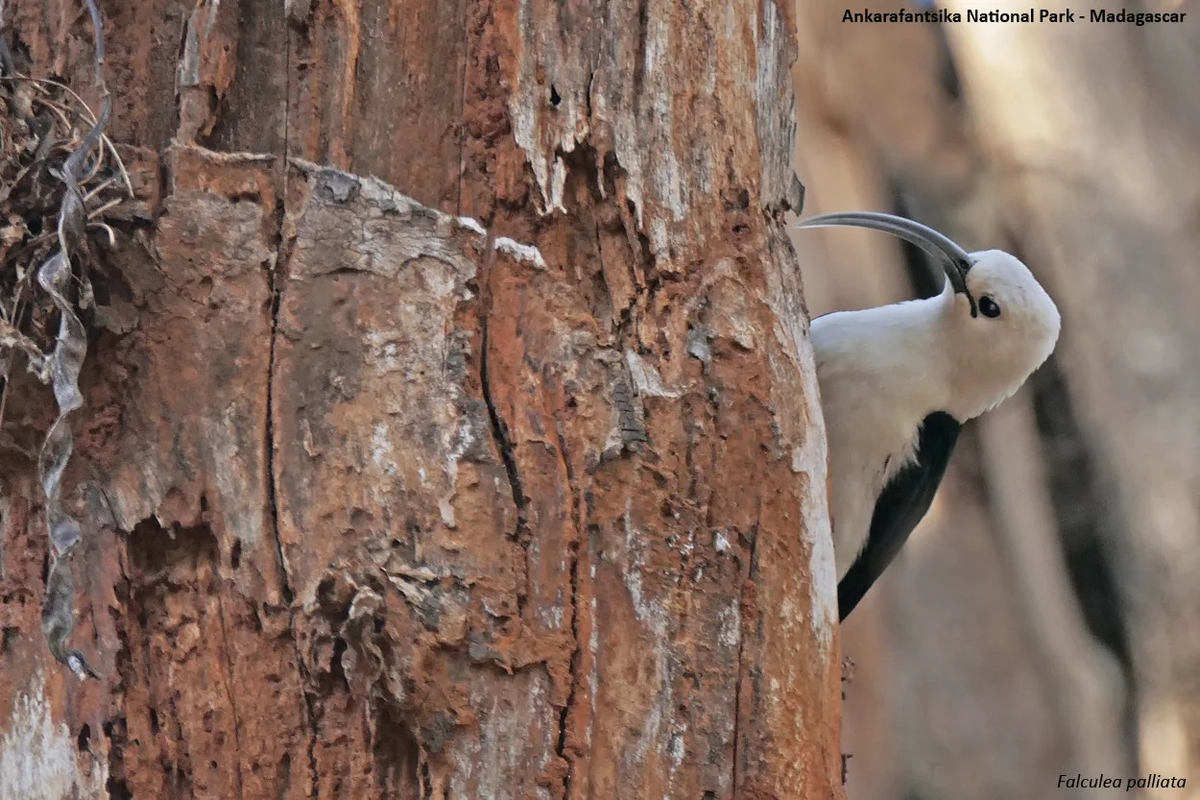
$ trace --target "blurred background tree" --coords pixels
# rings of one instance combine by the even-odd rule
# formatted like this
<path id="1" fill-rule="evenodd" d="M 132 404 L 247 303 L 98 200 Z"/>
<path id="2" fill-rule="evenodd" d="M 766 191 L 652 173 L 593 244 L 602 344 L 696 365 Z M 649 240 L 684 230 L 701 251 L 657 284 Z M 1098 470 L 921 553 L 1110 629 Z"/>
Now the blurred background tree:
<path id="1" fill-rule="evenodd" d="M 1073 796 L 1057 786 L 1059 773 L 1190 777 L 1200 759 L 1200 488 L 1200 217 L 1200 7 L 1153 1 L 1125 4 L 1128 11 L 1190 11 L 1182 24 L 842 24 L 843 6 L 817 0 L 798 0 L 799 57 L 792 69 L 798 96 L 798 171 L 808 188 L 805 213 L 874 208 L 911 215 L 947 232 L 970 250 L 998 247 L 1022 256 L 1051 292 L 1064 315 L 1064 333 L 1054 357 L 1018 396 L 968 428 L 938 501 L 897 562 L 843 630 L 843 652 L 858 663 L 848 690 L 844 747 L 851 755 L 847 795 L 857 800 L 1030 799 Z M 926 263 L 890 238 L 857 231 L 796 233 L 811 314 L 881 304 L 936 290 Z M 1191 786 L 1146 792 L 1145 797 L 1200 797 Z M 899 10 L 901 2 L 872 3 L 873 11 Z M 965 14 L 968 4 L 953 0 L 944 7 Z"/>

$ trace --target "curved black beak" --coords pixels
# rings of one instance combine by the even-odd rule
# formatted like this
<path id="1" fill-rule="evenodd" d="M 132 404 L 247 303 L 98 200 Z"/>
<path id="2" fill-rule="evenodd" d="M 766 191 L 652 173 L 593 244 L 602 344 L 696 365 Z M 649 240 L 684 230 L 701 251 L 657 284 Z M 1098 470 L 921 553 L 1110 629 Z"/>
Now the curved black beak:
<path id="1" fill-rule="evenodd" d="M 954 291 L 965 295 L 970 303 L 972 318 L 978 314 L 976 301 L 967 289 L 966 276 L 973 262 L 965 250 L 947 236 L 916 221 L 880 212 L 842 212 L 815 216 L 798 223 L 796 227 L 856 227 L 884 232 L 902 239 L 920 248 L 941 263 Z"/>

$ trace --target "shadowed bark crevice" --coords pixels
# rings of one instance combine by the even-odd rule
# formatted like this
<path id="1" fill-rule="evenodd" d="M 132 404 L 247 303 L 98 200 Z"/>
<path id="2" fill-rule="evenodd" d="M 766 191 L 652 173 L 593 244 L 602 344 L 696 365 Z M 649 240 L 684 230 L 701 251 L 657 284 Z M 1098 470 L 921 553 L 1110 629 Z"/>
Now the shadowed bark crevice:
<path id="1" fill-rule="evenodd" d="M 284 601 L 290 604 L 295 599 L 279 529 L 278 484 L 275 460 L 275 431 L 274 408 L 275 404 L 276 352 L 280 311 L 284 286 L 284 277 L 289 256 L 289 244 L 286 237 L 286 180 L 285 176 L 283 190 L 279 194 L 276 211 L 276 259 L 268 277 L 270 284 L 270 303 L 268 311 L 270 318 L 270 332 L 266 394 L 265 433 L 265 451 L 267 507 L 268 520 L 277 552 Z M 287 166 L 285 161 L 283 172 L 286 176 Z"/>
<path id="2" fill-rule="evenodd" d="M 517 513 L 517 520 L 514 534 L 518 542 L 524 544 L 527 539 L 527 511 L 528 501 L 523 489 L 518 469 L 514 445 L 509 435 L 508 428 L 498 409 L 494 398 L 493 385 L 489 370 L 489 321 L 495 310 L 492 301 L 492 284 L 497 257 L 494 230 L 488 229 L 483 262 L 479 275 L 479 284 L 481 289 L 480 306 L 480 372 L 479 377 L 481 390 L 488 412 L 493 442 L 504 464 Z"/>
<path id="3" fill-rule="evenodd" d="M 740 599 L 737 682 L 734 696 L 733 737 L 735 751 L 731 767 L 732 779 L 735 795 L 741 787 L 739 783 L 739 768 L 744 754 L 739 751 L 742 739 L 739 733 L 742 725 L 743 697 L 746 692 L 755 693 L 754 689 L 746 685 L 748 681 L 755 681 L 754 665 L 747 665 L 745 643 L 752 638 L 745 629 L 746 621 L 760 619 L 759 615 L 753 612 L 757 605 L 757 593 L 754 579 L 757 572 L 757 558 L 758 530 L 753 530 L 747 538 L 739 535 L 739 539 L 748 538 L 743 547 L 743 552 L 747 552 L 747 561 L 742 582 L 742 591 Z M 759 637 L 759 632 L 752 632 L 755 639 Z"/>
<path id="4" fill-rule="evenodd" d="M 240 689 L 232 679 L 236 674 L 236 665 L 229 646 L 230 639 L 227 625 L 224 592 L 219 596 L 218 617 L 222 638 L 220 650 L 229 679 L 225 684 L 226 694 L 232 717 L 232 730 L 235 753 L 242 753 L 242 725 L 238 707 L 238 696 Z M 245 782 L 241 758 L 233 758 L 237 776 L 237 797 L 244 798 Z"/>
<path id="5" fill-rule="evenodd" d="M 274 212 L 275 260 L 269 271 L 270 320 L 265 413 L 265 462 L 268 526 L 275 545 L 283 601 L 290 605 L 296 600 L 285 554 L 280 530 L 279 489 L 280 478 L 276 461 L 276 427 L 275 423 L 277 360 L 280 314 L 294 240 L 290 235 L 287 202 L 291 171 L 290 148 L 292 75 L 290 67 L 292 52 L 292 34 L 290 25 L 285 27 L 285 88 L 283 103 L 283 129 L 282 152 L 278 161 L 276 206 Z M 293 644 L 300 692 L 300 701 L 307 730 L 306 756 L 309 778 L 309 796 L 319 796 L 320 775 L 317 754 L 319 723 L 314 699 L 310 693 L 312 678 L 303 652 L 297 622 L 298 609 L 292 607 L 288 614 L 288 631 Z"/>
<path id="6" fill-rule="evenodd" d="M 279 318 L 292 244 L 287 232 L 287 185 L 290 167 L 287 157 L 287 141 L 285 133 L 284 152 L 280 173 L 281 188 L 278 194 L 276 211 L 276 259 L 270 274 L 270 325 L 265 424 L 265 459 L 268 526 L 274 542 L 284 603 L 292 605 L 295 598 L 281 536 L 278 497 L 279 478 L 275 456 L 276 434 L 275 423 L 277 344 L 279 332 Z M 320 775 L 316 751 L 318 742 L 319 724 L 314 700 L 309 691 L 313 681 L 301 648 L 297 620 L 298 608 L 292 607 L 289 612 L 289 634 L 295 649 L 296 668 L 300 683 L 301 701 L 307 726 L 307 759 L 310 783 L 309 793 L 313 798 L 319 795 Z"/>
<path id="7" fill-rule="evenodd" d="M 574 536 L 568 544 L 569 582 L 568 614 L 572 647 L 569 662 L 570 686 L 566 702 L 559 714 L 556 754 L 564 760 L 566 769 L 563 779 L 564 798 L 571 798 L 571 785 L 577 754 L 569 748 L 568 739 L 572 712 L 575 708 L 578 688 L 584 677 L 581 673 L 582 646 L 579 629 L 580 580 L 579 572 L 584 533 L 579 494 L 565 436 L 560 421 L 556 425 L 559 455 L 568 481 Z"/>

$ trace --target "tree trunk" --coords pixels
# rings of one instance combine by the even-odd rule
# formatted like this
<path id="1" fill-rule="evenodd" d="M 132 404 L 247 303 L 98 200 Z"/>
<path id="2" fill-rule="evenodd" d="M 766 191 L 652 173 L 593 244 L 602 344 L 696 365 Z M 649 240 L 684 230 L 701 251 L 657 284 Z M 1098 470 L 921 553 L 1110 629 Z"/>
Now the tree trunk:
<path id="1" fill-rule="evenodd" d="M 111 249 L 94 243 L 111 284 L 109 304 L 135 319 L 128 332 L 92 336 L 63 497 L 85 531 L 73 558 L 78 622 L 74 637 L 102 677 L 82 684 L 50 658 L 37 631 L 46 529 L 34 463 L 3 452 L 0 709 L 0 797 L 841 798 L 836 597 L 825 498 L 825 447 L 797 266 L 782 229 L 783 211 L 800 203 L 792 170 L 791 7 L 766 0 L 698 4 L 543 2 L 200 2 L 103 2 L 114 113 L 109 127 L 138 190 Z M 91 24 L 73 0 L 8 4 L 5 34 L 36 75 L 58 74 L 93 103 Z"/>

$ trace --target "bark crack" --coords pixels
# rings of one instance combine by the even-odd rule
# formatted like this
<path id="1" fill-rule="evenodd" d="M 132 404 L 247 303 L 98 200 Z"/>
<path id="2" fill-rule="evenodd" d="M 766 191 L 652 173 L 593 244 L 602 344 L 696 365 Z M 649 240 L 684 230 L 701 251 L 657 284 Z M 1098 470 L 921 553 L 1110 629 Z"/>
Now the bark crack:
<path id="1" fill-rule="evenodd" d="M 559 727 L 556 749 L 557 755 L 566 762 L 567 768 L 563 780 L 563 798 L 569 798 L 575 759 L 567 754 L 567 743 L 570 710 L 575 706 L 578 688 L 581 682 L 580 665 L 582 656 L 579 629 L 579 580 L 580 552 L 583 534 L 579 498 L 576 488 L 576 479 L 569 459 L 566 440 L 560 423 L 557 427 L 558 448 L 567 478 L 570 497 L 572 517 L 575 534 L 568 548 L 570 594 L 569 598 L 570 630 L 572 641 L 572 651 L 569 664 L 570 688 L 566 702 L 559 716 Z"/>
<path id="2" fill-rule="evenodd" d="M 757 606 L 756 598 L 747 596 L 755 593 L 754 577 L 757 569 L 757 549 L 758 525 L 757 520 L 748 543 L 748 563 L 740 600 L 738 654 L 738 670 L 734 701 L 734 712 L 732 782 L 733 792 L 735 796 L 739 793 L 738 768 L 740 762 L 742 745 L 741 737 L 743 733 L 741 728 L 745 670 L 745 644 L 747 636 L 746 623 L 748 607 Z M 761 497 L 756 520 L 761 519 Z"/>
<path id="3" fill-rule="evenodd" d="M 233 721 L 233 732 L 235 744 L 235 756 L 237 775 L 238 798 L 244 797 L 244 780 L 241 756 L 243 752 L 240 736 L 241 730 L 241 722 L 234 683 L 234 662 L 229 650 L 229 638 L 226 617 L 225 601 L 223 592 L 218 592 L 218 604 L 222 638 L 222 645 L 221 649 L 226 663 L 227 678 L 225 685 Z"/>
<path id="4" fill-rule="evenodd" d="M 286 276 L 291 254 L 287 232 L 287 196 L 290 171 L 290 143 L 291 97 L 293 89 L 292 54 L 292 30 L 290 24 L 285 29 L 284 48 L 285 79 L 281 170 L 275 212 L 275 232 L 276 241 L 275 264 L 269 275 L 271 296 L 269 345 L 265 419 L 265 452 L 266 488 L 270 529 L 275 543 L 283 595 L 288 607 L 289 619 L 288 626 L 295 651 L 296 668 L 300 683 L 301 700 L 308 729 L 307 756 L 309 775 L 309 797 L 319 797 L 319 773 L 316 752 L 318 733 L 317 715 L 313 699 L 307 691 L 312 679 L 306 667 L 296 623 L 296 609 L 292 606 L 295 596 L 280 535 L 277 467 L 275 459 L 275 430 L 274 409 L 277 347 L 279 319 Z"/>
<path id="5" fill-rule="evenodd" d="M 289 172 L 290 142 L 290 104 L 291 82 L 290 58 L 292 42 L 290 28 L 285 32 L 285 88 L 281 174 L 279 180 L 279 193 L 276 199 L 275 222 L 276 251 L 274 268 L 270 272 L 271 314 L 265 421 L 265 464 L 267 472 L 266 488 L 271 528 L 277 550 L 282 586 L 286 602 L 290 604 L 294 597 L 280 535 L 275 462 L 274 409 L 274 385 L 278 327 L 284 274 L 290 254 L 286 234 L 287 211 L 286 207 Z"/>
<path id="6" fill-rule="evenodd" d="M 488 228 L 483 263 L 481 272 L 480 371 L 481 390 L 488 412 L 493 439 L 504 464 L 517 512 L 516 534 L 518 541 L 524 542 L 527 502 L 519 475 L 513 444 L 509 438 L 506 426 L 495 404 L 491 387 L 489 368 L 489 320 L 492 310 L 491 278 L 497 258 L 494 229 Z"/>
<path id="7" fill-rule="evenodd" d="M 284 599 L 290 605 L 294 598 L 280 533 L 275 456 L 274 411 L 274 384 L 278 323 L 281 304 L 282 285 L 281 272 L 286 266 L 287 252 L 284 230 L 286 211 L 287 160 L 285 155 L 283 170 L 283 190 L 277 203 L 276 215 L 278 220 L 276 262 L 271 274 L 270 331 L 265 420 L 265 466 L 267 474 L 266 487 L 270 524 L 276 548 Z"/>
<path id="8" fill-rule="evenodd" d="M 284 227 L 286 223 L 286 196 L 289 165 L 287 154 L 287 124 L 285 124 L 282 188 L 277 204 L 277 244 L 275 269 L 271 272 L 271 316 L 265 428 L 266 432 L 265 457 L 267 476 L 266 486 L 270 527 L 275 544 L 284 599 L 289 607 L 289 628 L 295 651 L 297 672 L 300 679 L 301 698 L 309 731 L 307 747 L 311 797 L 318 797 L 319 775 L 316 754 L 318 730 L 316 711 L 307 690 L 311 680 L 304 659 L 296 626 L 296 609 L 291 608 L 295 595 L 291 582 L 280 532 L 277 486 L 278 480 L 275 452 L 274 407 L 278 327 L 285 273 L 290 255 Z"/>

